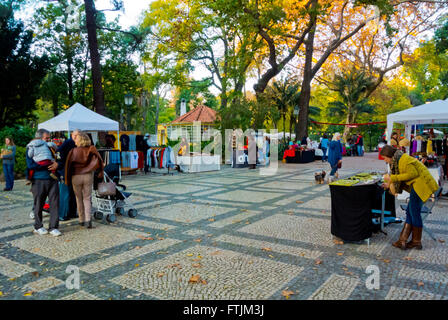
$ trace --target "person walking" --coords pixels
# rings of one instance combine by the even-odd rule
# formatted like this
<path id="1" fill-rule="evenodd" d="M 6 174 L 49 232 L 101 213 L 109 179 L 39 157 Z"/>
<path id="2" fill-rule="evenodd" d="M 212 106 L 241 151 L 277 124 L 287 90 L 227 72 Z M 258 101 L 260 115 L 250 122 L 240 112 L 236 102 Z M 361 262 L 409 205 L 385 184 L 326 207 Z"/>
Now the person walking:
<path id="1" fill-rule="evenodd" d="M 415 248 L 422 249 L 421 241 L 423 225 L 421 214 L 421 210 L 423 205 L 439 187 L 437 183 L 423 163 L 390 145 L 385 145 L 380 153 L 386 163 L 390 165 L 391 173 L 383 176 L 385 189 L 390 188 L 392 184 L 397 187 L 396 191 L 400 194 L 402 189 L 410 193 L 409 202 L 406 211 L 406 221 L 401 232 L 399 239 L 391 245 L 403 250 Z M 408 238 L 412 234 L 412 240 L 407 242 Z"/>
<path id="2" fill-rule="evenodd" d="M 357 148 L 357 152 L 358 156 L 363 156 L 364 152 L 363 151 L 363 138 L 361 134 L 360 133 L 357 137 L 356 146 Z"/>
<path id="3" fill-rule="evenodd" d="M 60 236 L 61 232 L 58 230 L 59 226 L 59 218 L 58 214 L 59 210 L 59 192 L 58 181 L 50 177 L 50 171 L 56 169 L 51 166 L 40 166 L 29 157 L 27 149 L 25 156 L 26 157 L 27 169 L 34 171 L 32 184 L 31 185 L 31 189 L 33 196 L 34 210 L 34 232 L 40 235 L 44 235 L 49 233 L 53 236 Z M 49 200 L 50 212 L 50 218 L 48 230 L 43 227 L 42 216 L 42 212 L 47 196 Z M 40 139 L 46 142 L 50 141 L 50 132 L 44 129 L 38 129 L 35 135 L 35 138 Z"/>
<path id="4" fill-rule="evenodd" d="M 323 162 L 327 161 L 328 157 L 328 156 L 327 152 L 328 148 L 330 142 L 326 134 L 324 134 L 320 143 L 321 143 L 321 149 L 323 153 L 322 159 L 322 163 Z"/>
<path id="5" fill-rule="evenodd" d="M 96 148 L 91 143 L 91 141 L 87 134 L 83 133 L 79 133 L 75 139 L 76 148 L 73 148 L 68 154 L 65 166 L 65 181 L 66 185 L 72 184 L 76 199 L 79 220 L 79 224 L 88 228 L 92 228 L 91 209 L 91 198 L 93 183 L 93 174 L 97 169 L 99 172 L 98 177 L 101 179 L 103 175 L 104 164 L 102 159 Z"/>
<path id="6" fill-rule="evenodd" d="M 16 151 L 16 147 L 12 138 L 7 136 L 5 139 L 5 147 L 1 151 L 1 158 L 3 162 L 3 171 L 5 179 L 5 187 L 2 191 L 12 191 L 14 184 L 14 168 Z"/>
<path id="7" fill-rule="evenodd" d="M 327 182 L 331 183 L 334 180 L 335 176 L 338 177 L 337 171 L 340 166 L 342 162 L 342 146 L 340 141 L 341 137 L 341 133 L 335 133 L 331 142 L 330 141 L 329 150 L 328 161 L 331 167 L 331 171 L 329 177 L 329 181 Z"/>

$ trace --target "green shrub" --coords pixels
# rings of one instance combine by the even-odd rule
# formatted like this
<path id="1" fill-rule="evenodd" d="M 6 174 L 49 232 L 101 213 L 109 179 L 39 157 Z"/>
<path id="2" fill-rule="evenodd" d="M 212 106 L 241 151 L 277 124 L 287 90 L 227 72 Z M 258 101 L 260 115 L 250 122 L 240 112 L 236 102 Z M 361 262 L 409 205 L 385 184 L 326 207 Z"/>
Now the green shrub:
<path id="1" fill-rule="evenodd" d="M 16 146 L 16 156 L 15 158 L 16 160 L 14 168 L 15 174 L 17 178 L 23 178 L 25 177 L 26 165 L 26 158 L 25 154 L 26 150 L 26 147 L 24 147 Z"/>
<path id="2" fill-rule="evenodd" d="M 6 137 L 12 137 L 16 146 L 26 147 L 27 144 L 34 138 L 35 130 L 35 129 L 29 127 L 21 126 L 16 126 L 12 127 L 5 127 L 0 130 L 0 145 L 4 145 L 4 141 Z"/>

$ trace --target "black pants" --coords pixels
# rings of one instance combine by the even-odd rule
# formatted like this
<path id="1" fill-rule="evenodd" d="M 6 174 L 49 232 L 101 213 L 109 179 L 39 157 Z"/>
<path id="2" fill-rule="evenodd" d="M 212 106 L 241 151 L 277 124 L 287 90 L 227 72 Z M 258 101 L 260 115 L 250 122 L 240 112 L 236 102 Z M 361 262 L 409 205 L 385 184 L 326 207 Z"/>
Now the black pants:
<path id="1" fill-rule="evenodd" d="M 77 210 L 76 198 L 73 189 L 73 188 L 70 184 L 69 189 L 69 205 L 68 214 L 68 218 L 76 218 L 78 217 Z"/>
<path id="2" fill-rule="evenodd" d="M 43 180 L 35 179 L 32 185 L 31 190 L 33 194 L 34 202 L 34 211 L 35 221 L 34 228 L 37 230 L 43 227 L 42 216 L 42 210 L 45 203 L 46 198 L 49 198 L 50 213 L 49 230 L 50 231 L 59 227 L 59 188 L 58 181 L 53 179 Z"/>

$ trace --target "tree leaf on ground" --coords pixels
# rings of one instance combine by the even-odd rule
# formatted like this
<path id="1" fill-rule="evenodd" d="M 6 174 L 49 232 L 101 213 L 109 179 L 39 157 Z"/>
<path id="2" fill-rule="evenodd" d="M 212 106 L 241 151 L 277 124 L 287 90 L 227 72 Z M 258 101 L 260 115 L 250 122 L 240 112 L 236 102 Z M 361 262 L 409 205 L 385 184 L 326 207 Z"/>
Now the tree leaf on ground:
<path id="1" fill-rule="evenodd" d="M 296 202 L 297 204 L 301 204 L 305 202 L 298 200 Z"/>
<path id="2" fill-rule="evenodd" d="M 344 254 L 342 252 L 338 252 L 337 254 L 338 256 L 342 256 Z"/>
<path id="3" fill-rule="evenodd" d="M 190 257 L 194 255 L 192 253 L 188 253 L 187 256 Z"/>
<path id="4" fill-rule="evenodd" d="M 215 221 L 215 219 L 211 218 L 207 220 L 211 222 Z"/>
<path id="5" fill-rule="evenodd" d="M 319 259 L 318 259 L 316 260 L 315 261 L 315 265 L 319 265 L 323 263 L 323 261 Z"/>
<path id="6" fill-rule="evenodd" d="M 202 280 L 201 283 L 205 285 L 207 284 L 207 281 L 206 280 Z"/>
<path id="7" fill-rule="evenodd" d="M 33 292 L 34 291 L 29 291 L 25 293 L 24 296 L 32 296 Z"/>
<path id="8" fill-rule="evenodd" d="M 390 263 L 392 261 L 388 259 L 384 259 L 382 260 L 386 263 Z"/>
<path id="9" fill-rule="evenodd" d="M 445 243 L 445 240 L 441 239 L 437 240 L 441 243 Z"/>
<path id="10" fill-rule="evenodd" d="M 147 237 L 140 235 L 136 236 L 140 239 L 145 240 L 153 240 L 155 239 L 151 237 Z"/>
<path id="11" fill-rule="evenodd" d="M 268 251 L 266 252 L 272 251 L 272 249 L 268 247 L 265 247 L 261 249 L 264 251 Z"/>
<path id="12" fill-rule="evenodd" d="M 424 283 L 420 281 L 419 283 L 418 281 L 418 285 L 419 287 L 424 286 Z"/>
<path id="13" fill-rule="evenodd" d="M 33 274 L 32 275 L 36 277 L 39 277 L 39 273 L 36 271 L 31 273 Z"/>
<path id="14" fill-rule="evenodd" d="M 194 275 L 189 279 L 189 283 L 198 283 L 200 280 L 200 275 Z"/>
<path id="15" fill-rule="evenodd" d="M 209 254 L 212 255 L 217 255 L 223 253 L 219 250 L 215 251 Z"/>
<path id="16" fill-rule="evenodd" d="M 296 294 L 293 291 L 289 290 L 283 290 L 282 292 L 282 296 L 283 296 L 287 299 L 289 299 L 290 296 Z"/>
<path id="17" fill-rule="evenodd" d="M 196 268 L 200 268 L 203 266 L 199 263 L 194 263 L 196 264 L 192 264 L 192 267 Z"/>
<path id="18" fill-rule="evenodd" d="M 199 238 L 197 239 L 192 240 L 196 242 L 200 242 L 203 240 Z"/>
<path id="19" fill-rule="evenodd" d="M 158 274 L 157 272 L 157 277 L 159 277 L 159 278 L 164 276 L 166 274 L 163 272 L 159 272 Z"/>

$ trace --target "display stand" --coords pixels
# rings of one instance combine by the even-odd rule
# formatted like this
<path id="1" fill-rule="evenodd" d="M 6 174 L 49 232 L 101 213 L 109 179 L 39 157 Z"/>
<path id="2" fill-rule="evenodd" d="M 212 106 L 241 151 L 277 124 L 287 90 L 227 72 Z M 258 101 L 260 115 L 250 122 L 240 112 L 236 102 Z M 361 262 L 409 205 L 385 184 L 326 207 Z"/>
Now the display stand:
<path id="1" fill-rule="evenodd" d="M 177 156 L 177 163 L 182 171 L 190 173 L 198 172 L 215 171 L 219 171 L 220 169 L 221 157 L 218 155 L 210 156 L 212 155 L 197 155 L 193 156 Z"/>
<path id="2" fill-rule="evenodd" d="M 248 158 L 248 150 L 233 150 L 233 154 L 231 166 L 233 168 L 244 168 L 249 167 Z"/>

